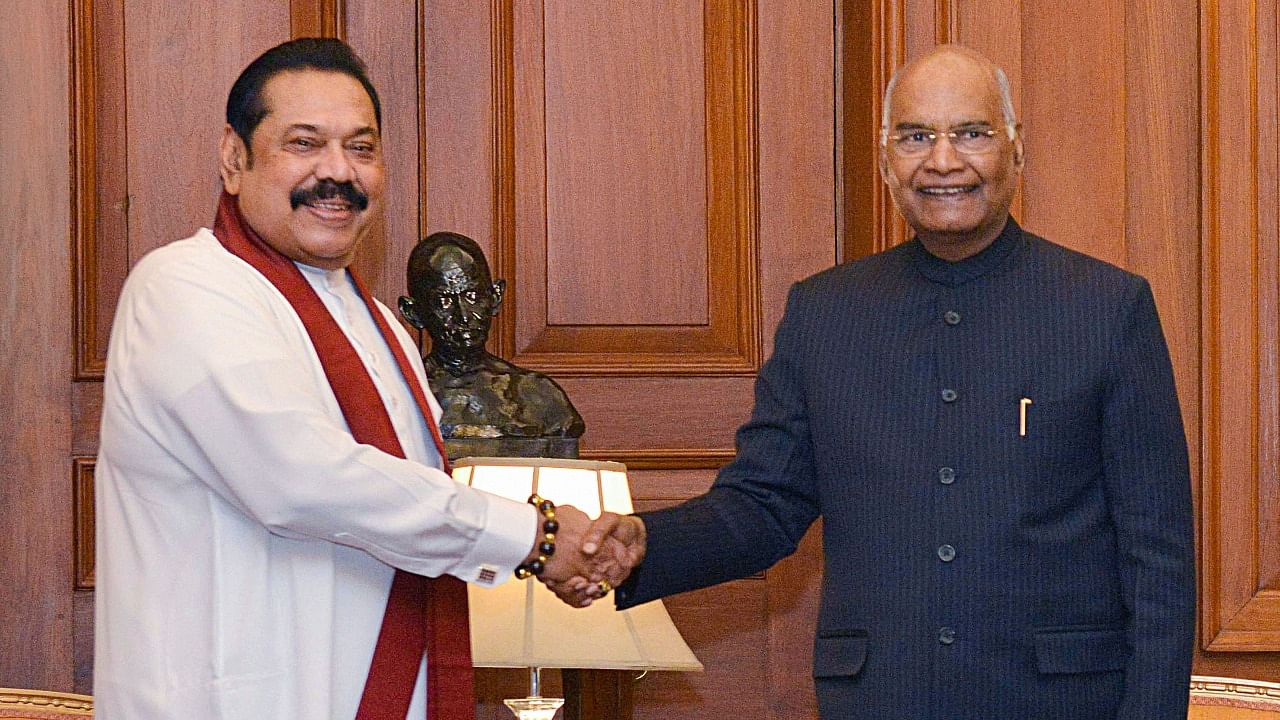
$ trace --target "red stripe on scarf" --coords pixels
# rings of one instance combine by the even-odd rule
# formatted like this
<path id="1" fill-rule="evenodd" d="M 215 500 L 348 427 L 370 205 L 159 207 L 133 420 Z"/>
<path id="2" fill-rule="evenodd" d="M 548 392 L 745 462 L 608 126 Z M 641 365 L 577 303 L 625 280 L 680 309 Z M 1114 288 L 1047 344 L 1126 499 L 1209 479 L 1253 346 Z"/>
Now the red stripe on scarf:
<path id="1" fill-rule="evenodd" d="M 428 716 L 431 720 L 470 720 L 475 716 L 466 585 L 454 577 L 427 578 L 397 569 L 356 720 L 405 720 L 422 656 L 427 654 Z M 294 263 L 260 239 L 242 218 L 235 198 L 224 192 L 220 199 L 213 232 L 227 250 L 250 264 L 280 291 L 299 316 L 315 348 L 328 381 L 355 440 L 401 458 L 405 456 L 381 397 L 358 355 L 317 294 Z M 400 343 L 359 276 L 349 271 L 359 294 L 392 353 L 431 432 L 432 438 L 448 473 L 448 462 L 442 439 L 424 391 Z"/>

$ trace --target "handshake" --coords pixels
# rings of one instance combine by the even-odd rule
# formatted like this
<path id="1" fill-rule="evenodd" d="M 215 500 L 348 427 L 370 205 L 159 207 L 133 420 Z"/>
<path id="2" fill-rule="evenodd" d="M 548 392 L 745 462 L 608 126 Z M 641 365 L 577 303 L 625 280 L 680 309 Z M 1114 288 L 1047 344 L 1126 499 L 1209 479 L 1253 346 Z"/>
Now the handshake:
<path id="1" fill-rule="evenodd" d="M 549 555 L 538 578 L 564 602 L 575 607 L 586 607 L 596 599 L 603 597 L 625 580 L 644 557 L 646 546 L 646 530 L 643 521 L 635 516 L 605 512 L 593 521 L 585 513 L 570 505 L 555 507 L 555 519 L 559 526 L 555 535 L 554 552 Z M 526 562 L 538 557 L 542 536 L 540 519 L 538 541 Z"/>

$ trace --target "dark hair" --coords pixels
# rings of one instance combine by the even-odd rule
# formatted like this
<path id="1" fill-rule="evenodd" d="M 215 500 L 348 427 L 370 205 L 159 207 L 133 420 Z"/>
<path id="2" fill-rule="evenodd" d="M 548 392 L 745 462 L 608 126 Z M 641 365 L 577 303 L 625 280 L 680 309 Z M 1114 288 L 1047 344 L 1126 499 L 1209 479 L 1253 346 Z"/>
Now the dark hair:
<path id="1" fill-rule="evenodd" d="M 247 66 L 234 83 L 229 93 L 226 108 L 226 121 L 243 141 L 251 158 L 250 140 L 254 131 L 268 113 L 261 91 L 270 79 L 283 72 L 308 69 L 345 74 L 360 82 L 373 104 L 377 126 L 381 128 L 381 108 L 378 95 L 369 78 L 366 65 L 350 47 L 340 40 L 329 38 L 301 38 L 282 43 L 266 51 Z"/>

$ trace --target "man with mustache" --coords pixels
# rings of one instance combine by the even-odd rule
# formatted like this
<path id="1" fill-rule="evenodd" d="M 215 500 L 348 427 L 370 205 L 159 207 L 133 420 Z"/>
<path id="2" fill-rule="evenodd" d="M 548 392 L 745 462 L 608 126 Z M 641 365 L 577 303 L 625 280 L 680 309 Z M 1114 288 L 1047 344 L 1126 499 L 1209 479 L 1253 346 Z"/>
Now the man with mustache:
<path id="1" fill-rule="evenodd" d="M 791 553 L 809 526 L 821 515 L 825 564 L 813 666 L 819 712 L 825 720 L 1182 720 L 1186 718 L 1196 598 L 1189 467 L 1170 363 L 1150 287 L 1142 278 L 1025 232 L 1008 214 L 1025 153 L 1006 78 L 989 60 L 968 49 L 945 45 L 902 67 L 886 92 L 879 159 L 882 176 L 916 237 L 898 248 L 817 274 L 793 287 L 770 359 L 759 373 L 753 417 L 737 433 L 737 455 L 706 494 L 677 507 L 629 517 L 603 516 L 588 538 L 616 537 L 648 551 L 616 596 L 619 608 L 756 573 Z M 554 586 L 572 604 L 590 603 L 597 587 L 579 577 Z M 1042 132 L 1071 132 L 1064 117 Z"/>
<path id="2" fill-rule="evenodd" d="M 126 282 L 113 327 L 105 380 L 101 447 L 97 468 L 96 716 L 105 720 L 294 718 L 459 720 L 473 713 L 465 582 L 494 584 L 516 571 L 556 580 L 588 569 L 575 551 L 589 520 L 574 508 L 512 502 L 456 484 L 448 475 L 436 421 L 438 414 L 410 337 L 347 266 L 382 211 L 384 179 L 380 104 L 362 61 L 338 40 L 303 39 L 273 47 L 248 66 L 232 87 L 218 156 L 224 189 L 213 226 L 143 257 Z"/>

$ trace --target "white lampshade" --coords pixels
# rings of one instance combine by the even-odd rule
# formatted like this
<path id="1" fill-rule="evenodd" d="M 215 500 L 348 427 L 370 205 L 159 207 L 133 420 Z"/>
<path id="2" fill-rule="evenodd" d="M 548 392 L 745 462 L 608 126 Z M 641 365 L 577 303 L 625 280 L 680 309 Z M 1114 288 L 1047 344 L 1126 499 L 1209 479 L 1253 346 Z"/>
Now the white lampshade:
<path id="1" fill-rule="evenodd" d="M 587 608 L 568 607 L 537 580 L 512 580 L 490 589 L 469 585 L 470 617 L 473 665 L 483 667 L 666 670 L 700 670 L 704 669 L 674 626 L 661 601 L 655 601 L 622 611 L 615 610 L 611 599 L 597 601 Z M 465 458 L 454 463 L 454 479 L 480 489 L 522 502 L 535 493 L 559 505 L 573 505 L 594 519 L 604 510 L 625 514 L 633 512 L 625 466 L 620 463 L 546 458 Z"/>

